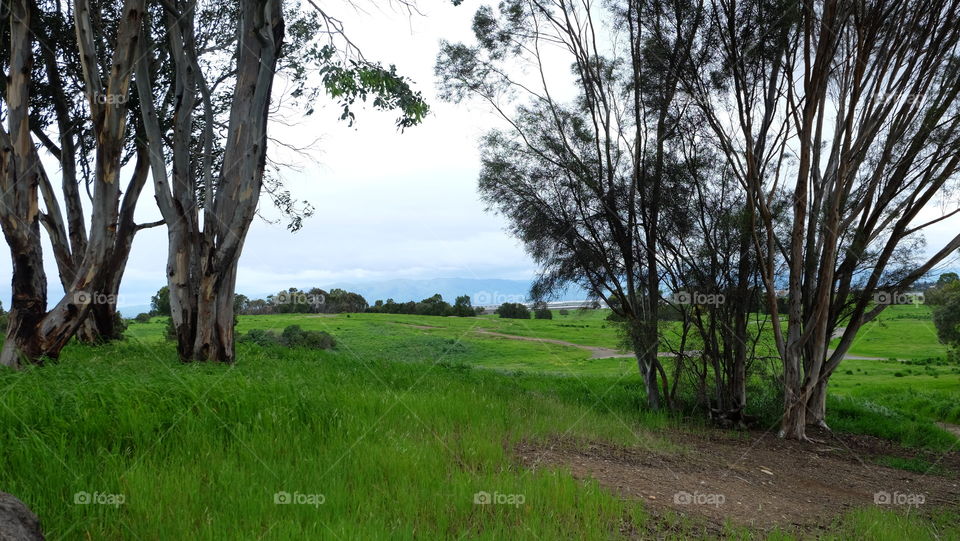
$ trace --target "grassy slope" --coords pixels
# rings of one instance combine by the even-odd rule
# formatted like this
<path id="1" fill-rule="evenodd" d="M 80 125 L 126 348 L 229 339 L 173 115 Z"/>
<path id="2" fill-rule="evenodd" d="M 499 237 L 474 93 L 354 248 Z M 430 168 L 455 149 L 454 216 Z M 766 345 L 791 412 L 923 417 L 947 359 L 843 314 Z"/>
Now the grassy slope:
<path id="1" fill-rule="evenodd" d="M 886 411 L 893 418 L 925 419 L 960 424 L 960 366 L 945 363 L 947 348 L 938 342 L 930 314 L 930 307 L 922 305 L 891 306 L 875 320 L 861 329 L 850 351 L 852 355 L 884 358 L 888 360 L 846 360 L 831 380 L 831 389 L 835 394 L 852 399 L 873 410 Z"/>
<path id="2" fill-rule="evenodd" d="M 579 349 L 477 336 L 468 332 L 473 325 L 501 332 L 528 332 L 578 342 L 582 333 L 604 346 L 617 338 L 596 314 L 547 322 L 504 322 L 491 318 L 468 319 L 357 315 L 328 318 L 285 317 L 241 318 L 241 328 L 280 328 L 291 323 L 331 331 L 341 342 L 334 353 L 241 348 L 241 361 L 234 367 L 179 365 L 171 345 L 159 342 L 163 322 L 132 326 L 128 343 L 92 348 L 71 345 L 61 364 L 14 373 L 0 372 L 0 488 L 24 499 L 43 518 L 50 539 L 289 538 L 348 539 L 458 538 L 601 539 L 615 537 L 624 518 L 643 530 L 667 527 L 648 519 L 640 503 L 620 500 L 594 485 L 576 483 L 567 473 L 519 470 L 508 454 L 511 442 L 559 434 L 674 451 L 655 434 L 673 421 L 641 411 L 642 392 L 636 376 L 589 375 L 612 372 Z M 941 516 L 940 523 L 869 509 L 852 513 L 833 526 L 832 535 L 879 539 L 960 537 L 956 525 Z M 75 492 L 124 493 L 127 503 L 118 507 L 72 504 Z M 483 491 L 525 495 L 523 506 L 473 506 L 473 493 Z M 277 491 L 325 494 L 323 506 L 274 505 Z M 510 370 L 524 368 L 524 374 L 468 369 L 470 365 Z M 543 367 L 568 376 L 534 374 Z M 408 324 L 443 326 L 424 331 Z M 668 532 L 683 537 L 695 530 Z"/>

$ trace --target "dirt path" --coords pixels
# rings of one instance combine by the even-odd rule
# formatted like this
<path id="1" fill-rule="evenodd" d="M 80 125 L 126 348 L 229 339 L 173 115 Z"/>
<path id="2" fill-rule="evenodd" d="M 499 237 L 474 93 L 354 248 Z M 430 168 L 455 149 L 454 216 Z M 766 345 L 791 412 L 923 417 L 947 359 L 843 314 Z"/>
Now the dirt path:
<path id="1" fill-rule="evenodd" d="M 852 355 L 848 354 L 844 356 L 844 359 L 849 360 L 873 360 L 878 361 L 889 360 L 886 358 L 865 356 Z M 828 355 L 832 355 L 834 351 L 833 349 L 827 349 Z"/>
<path id="2" fill-rule="evenodd" d="M 936 424 L 941 428 L 954 435 L 960 440 L 960 426 L 947 423 L 943 422 L 937 422 Z"/>
<path id="3" fill-rule="evenodd" d="M 851 360 L 888 360 L 884 358 L 864 356 L 850 355 L 848 354 L 844 356 L 844 359 Z M 846 330 L 846 327 L 837 327 L 834 331 L 831 337 L 832 340 L 841 338 Z M 832 355 L 834 351 L 833 349 L 828 349 L 828 355 Z"/>
<path id="4" fill-rule="evenodd" d="M 426 325 L 421 325 L 405 323 L 399 323 L 399 325 L 418 329 L 423 330 L 428 330 L 439 329 L 443 327 L 441 327 Z"/>
<path id="5" fill-rule="evenodd" d="M 624 358 L 633 358 L 635 354 L 621 352 L 615 349 L 593 346 L 587 346 L 555 339 L 520 336 L 501 333 L 484 329 L 478 329 L 473 332 L 480 334 L 508 339 L 535 342 L 547 343 L 583 349 L 591 352 L 591 359 Z M 662 353 L 658 355 L 671 355 Z"/>
<path id="6" fill-rule="evenodd" d="M 712 530 L 721 531 L 724 521 L 762 530 L 781 527 L 809 530 L 829 526 L 833 518 L 853 508 L 876 505 L 905 511 L 909 503 L 915 504 L 911 511 L 923 513 L 934 509 L 960 506 L 960 481 L 956 478 L 960 462 L 960 453 L 954 452 L 940 460 L 950 477 L 924 475 L 875 465 L 872 461 L 877 456 L 888 453 L 887 442 L 859 436 L 836 440 L 824 445 L 785 442 L 770 434 L 752 433 L 750 439 L 735 439 L 722 431 L 708 435 L 675 434 L 671 438 L 689 450 L 679 455 L 665 455 L 638 448 L 623 448 L 595 442 L 586 443 L 560 440 L 537 444 L 522 444 L 516 450 L 519 460 L 528 468 L 567 469 L 579 480 L 592 479 L 622 497 L 642 500 L 655 515 L 671 510 L 705 523 Z"/>
<path id="7" fill-rule="evenodd" d="M 635 354 L 622 352 L 614 349 L 594 346 L 587 346 L 570 342 L 554 339 L 532 337 L 513 335 L 482 329 L 478 329 L 473 332 L 481 334 L 503 338 L 516 340 L 549 343 L 559 345 L 583 349 L 591 352 L 591 359 L 626 358 L 633 358 Z M 885 358 L 847 355 L 843 358 L 853 360 L 887 360 Z M 658 357 L 674 357 L 674 354 L 670 352 L 659 352 Z M 430 329 L 436 327 L 412 325 L 408 326 L 424 329 Z"/>

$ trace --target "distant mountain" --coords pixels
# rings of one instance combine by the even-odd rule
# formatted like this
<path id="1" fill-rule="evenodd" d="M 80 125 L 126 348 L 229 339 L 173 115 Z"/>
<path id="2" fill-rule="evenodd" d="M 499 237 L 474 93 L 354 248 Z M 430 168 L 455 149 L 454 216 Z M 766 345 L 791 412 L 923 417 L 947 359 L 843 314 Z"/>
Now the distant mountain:
<path id="1" fill-rule="evenodd" d="M 148 304 L 143 305 L 138 305 L 118 306 L 117 310 L 120 312 L 121 316 L 128 318 L 132 318 L 141 313 L 150 312 L 152 306 Z"/>
<path id="2" fill-rule="evenodd" d="M 452 303 L 456 297 L 465 294 L 470 296 L 472 304 L 476 306 L 488 306 L 497 305 L 507 302 L 528 302 L 531 282 L 525 280 L 439 278 L 424 280 L 399 279 L 386 281 L 336 284 L 332 287 L 360 293 L 371 305 L 377 300 L 392 299 L 397 302 L 419 301 L 438 293 L 447 301 Z M 587 292 L 577 287 L 571 287 L 557 296 L 557 300 L 581 300 L 587 298 Z"/>

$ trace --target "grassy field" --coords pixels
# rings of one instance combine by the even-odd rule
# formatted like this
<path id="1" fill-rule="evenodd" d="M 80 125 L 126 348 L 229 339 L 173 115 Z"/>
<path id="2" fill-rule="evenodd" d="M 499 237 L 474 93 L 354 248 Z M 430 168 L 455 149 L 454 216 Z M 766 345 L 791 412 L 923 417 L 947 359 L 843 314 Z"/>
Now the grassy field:
<path id="1" fill-rule="evenodd" d="M 238 330 L 280 328 L 290 324 L 331 332 L 339 342 L 331 353 L 241 345 L 235 366 L 180 365 L 171 344 L 162 340 L 163 320 L 130 326 L 126 342 L 99 347 L 69 346 L 62 362 L 17 373 L 0 372 L 0 488 L 25 500 L 43 519 L 48 539 L 607 539 L 620 537 L 626 523 L 649 537 L 685 538 L 705 535 L 697 524 L 677 524 L 652 517 L 641 501 L 621 499 L 594 483 L 576 481 L 568 471 L 524 470 L 510 454 L 514 444 L 559 436 L 676 453 L 684 451 L 661 436 L 668 429 L 698 430 L 696 423 L 644 411 L 641 385 L 632 359 L 591 359 L 588 351 L 573 347 L 492 337 L 477 330 L 560 339 L 584 345 L 617 347 L 617 334 L 601 312 L 574 313 L 548 321 L 506 321 L 494 317 L 454 318 L 358 314 L 329 317 L 285 316 L 241 317 Z M 909 365 L 893 361 L 848 361 L 834 386 L 845 402 L 831 422 L 858 430 L 859 424 L 879 425 L 891 415 L 914 416 L 897 424 L 915 432 L 935 419 L 956 419 L 956 412 L 933 408 L 945 396 L 957 403 L 960 378 L 950 367 Z M 907 515 L 871 508 L 849 512 L 821 534 L 822 538 L 960 539 L 956 515 Z M 480 491 L 522 498 L 521 505 L 476 506 L 473 498 Z M 736 538 L 792 539 L 790 531 L 760 535 L 730 526 L 725 535 Z M 116 505 L 76 504 L 87 495 Z M 899 319 L 870 332 L 889 333 Z M 929 435 L 919 443 L 938 448 Z M 300 502 L 278 506 L 276 499 Z M 913 390 L 893 393 L 898 385 Z"/>

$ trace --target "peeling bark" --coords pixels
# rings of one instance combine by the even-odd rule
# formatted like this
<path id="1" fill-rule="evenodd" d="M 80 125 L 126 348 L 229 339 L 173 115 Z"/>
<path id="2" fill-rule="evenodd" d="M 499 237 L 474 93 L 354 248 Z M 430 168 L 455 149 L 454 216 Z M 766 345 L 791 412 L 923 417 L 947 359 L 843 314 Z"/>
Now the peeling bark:
<path id="1" fill-rule="evenodd" d="M 95 54 L 96 47 L 90 24 L 90 7 L 87 0 L 78 0 L 75 9 L 75 22 L 96 138 L 96 169 L 90 236 L 64 296 L 50 311 L 46 309 L 47 296 L 40 238 L 39 186 L 44 173 L 32 139 L 28 112 L 32 37 L 30 25 L 32 4 L 27 0 L 17 0 L 10 5 L 11 46 L 10 73 L 6 90 L 8 131 L 1 134 L 3 207 L 0 211 L 0 222 L 14 262 L 13 300 L 7 337 L 0 355 L 0 364 L 17 368 L 24 362 L 41 362 L 45 358 L 56 358 L 83 323 L 90 311 L 91 303 L 82 300 L 102 291 L 107 266 L 112 260 L 119 208 L 118 176 L 126 124 L 126 109 L 118 106 L 100 103 L 99 98 L 103 85 Z M 145 0 L 127 0 L 123 7 L 124 24 L 120 24 L 106 91 L 118 96 L 127 96 L 133 57 L 136 47 Z M 58 233 L 64 230 L 54 219 L 51 224 Z"/>
<path id="2" fill-rule="evenodd" d="M 148 55 L 142 55 L 137 64 L 137 80 L 146 135 L 151 149 L 151 169 L 159 207 L 167 224 L 169 245 L 167 271 L 173 325 L 176 331 L 178 355 L 183 362 L 208 361 L 231 362 L 235 361 L 233 300 L 237 266 L 243 243 L 257 208 L 265 166 L 267 121 L 273 81 L 284 34 L 281 6 L 279 0 L 243 0 L 240 7 L 241 17 L 237 47 L 236 79 L 221 170 L 215 176 L 210 154 L 214 135 L 209 91 L 198 61 L 192 18 L 193 14 L 169 15 L 169 45 L 176 73 L 174 89 L 179 101 L 174 117 L 172 144 L 165 144 L 156 107 L 148 97 L 154 96 L 150 83 L 152 68 Z M 194 107 L 198 102 L 203 105 L 204 153 L 199 157 L 191 154 L 190 141 Z M 199 168 L 206 192 L 201 223 L 194 172 Z M 168 175 L 164 153 L 158 149 L 168 149 L 173 166 Z"/>

